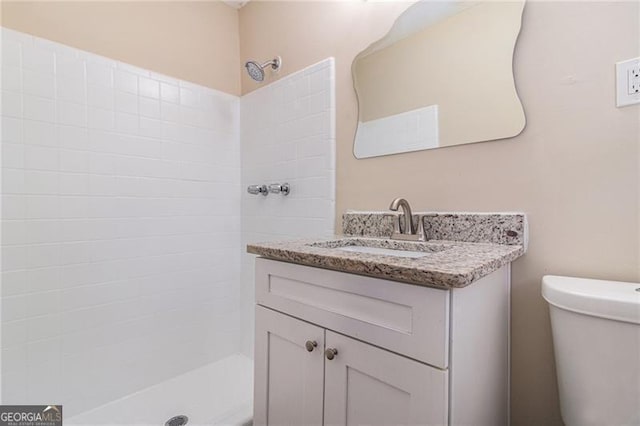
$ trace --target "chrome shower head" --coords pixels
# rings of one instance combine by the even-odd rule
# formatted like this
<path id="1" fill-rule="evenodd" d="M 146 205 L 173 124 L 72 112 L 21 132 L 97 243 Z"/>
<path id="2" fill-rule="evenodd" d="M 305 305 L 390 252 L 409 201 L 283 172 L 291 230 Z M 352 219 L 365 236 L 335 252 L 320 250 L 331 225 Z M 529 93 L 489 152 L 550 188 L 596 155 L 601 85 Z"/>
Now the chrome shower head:
<path id="1" fill-rule="evenodd" d="M 245 67 L 250 77 L 254 80 L 258 82 L 263 82 L 265 75 L 264 70 L 267 66 L 271 66 L 272 70 L 277 71 L 281 67 L 282 61 L 279 56 L 274 59 L 270 61 L 260 64 L 255 61 L 249 61 L 245 63 Z"/>
<path id="2" fill-rule="evenodd" d="M 257 62 L 253 61 L 248 61 L 245 65 L 245 66 L 250 77 L 254 80 L 258 82 L 262 82 L 264 79 L 264 71 L 262 67 Z"/>

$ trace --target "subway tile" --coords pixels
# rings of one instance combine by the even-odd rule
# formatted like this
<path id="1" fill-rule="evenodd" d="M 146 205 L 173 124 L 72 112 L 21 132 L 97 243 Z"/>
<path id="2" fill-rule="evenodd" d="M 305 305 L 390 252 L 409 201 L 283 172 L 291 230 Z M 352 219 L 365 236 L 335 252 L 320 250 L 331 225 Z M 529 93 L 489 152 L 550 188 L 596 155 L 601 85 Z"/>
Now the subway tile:
<path id="1" fill-rule="evenodd" d="M 63 219 L 83 219 L 89 216 L 89 202 L 86 196 L 79 191 L 67 191 L 73 193 L 70 195 L 63 195 L 58 198 L 59 206 L 57 215 Z"/>
<path id="2" fill-rule="evenodd" d="M 86 65 L 86 74 L 87 84 L 94 85 L 98 85 L 113 88 L 113 70 L 111 67 L 97 63 L 87 62 Z"/>
<path id="3" fill-rule="evenodd" d="M 139 95 L 150 98 L 159 99 L 160 97 L 160 84 L 158 81 L 142 77 L 138 78 L 139 91 Z"/>
<path id="4" fill-rule="evenodd" d="M 1 147 L 1 152 L 2 168 L 23 168 L 25 165 L 25 149 L 24 145 L 20 144 L 2 142 Z"/>
<path id="5" fill-rule="evenodd" d="M 19 92 L 23 89 L 22 82 L 22 73 L 20 68 L 16 66 L 7 66 L 4 62 L 1 71 L 2 75 L 1 86 L 2 90 L 7 91 L 15 92 Z"/>
<path id="6" fill-rule="evenodd" d="M 16 118 L 6 117 L 0 117 L 0 129 L 1 133 L 0 134 L 2 143 L 12 143 L 19 144 L 23 142 L 22 120 Z"/>
<path id="7" fill-rule="evenodd" d="M 161 119 L 167 121 L 177 123 L 181 122 L 181 110 L 180 106 L 172 103 L 163 101 L 161 104 Z"/>
<path id="8" fill-rule="evenodd" d="M 174 103 L 180 103 L 180 88 L 175 85 L 164 82 L 160 84 L 160 93 L 162 101 Z"/>
<path id="9" fill-rule="evenodd" d="M 89 195 L 89 179 L 87 174 L 77 173 L 59 173 L 57 177 L 59 182 L 58 193 L 61 195 Z"/>
<path id="10" fill-rule="evenodd" d="M 59 265 L 60 251 L 58 244 L 34 244 L 26 247 L 26 259 L 25 266 L 29 269 L 44 268 Z"/>
<path id="11" fill-rule="evenodd" d="M 145 117 L 157 119 L 161 118 L 160 102 L 156 99 L 145 98 L 141 97 L 139 100 L 139 111 L 140 115 Z"/>
<path id="12" fill-rule="evenodd" d="M 50 74 L 54 74 L 54 52 L 34 45 L 22 45 L 22 67 L 26 69 Z"/>
<path id="13" fill-rule="evenodd" d="M 140 135 L 143 136 L 153 138 L 162 138 L 163 132 L 163 125 L 162 121 L 150 119 L 142 117 L 140 119 Z"/>
<path id="14" fill-rule="evenodd" d="M 80 127 L 58 125 L 56 129 L 57 131 L 57 143 L 61 148 L 68 149 L 89 150 L 88 130 Z"/>
<path id="15" fill-rule="evenodd" d="M 87 111 L 87 124 L 89 129 L 104 130 L 113 130 L 115 127 L 115 116 L 114 112 L 109 110 L 91 107 L 89 107 Z"/>
<path id="16" fill-rule="evenodd" d="M 57 172 L 52 171 L 30 170 L 25 170 L 25 176 L 24 191 L 26 194 L 41 195 L 54 195 L 58 193 L 58 182 L 59 180 Z"/>
<path id="17" fill-rule="evenodd" d="M 8 272 L 22 270 L 26 269 L 26 246 L 4 246 L 0 254 L 2 261 L 3 268 L 3 272 Z"/>
<path id="18" fill-rule="evenodd" d="M 36 120 L 55 124 L 56 116 L 55 100 L 25 94 L 23 97 L 24 103 L 24 119 Z"/>
<path id="19" fill-rule="evenodd" d="M 55 78 L 53 74 L 34 71 L 26 69 L 22 73 L 23 81 L 23 90 L 26 94 L 53 99 L 55 96 Z"/>
<path id="20" fill-rule="evenodd" d="M 22 194 L 17 195 L 13 195 L 3 194 L 1 201 L 1 217 L 4 219 L 22 219 L 26 218 L 26 197 Z"/>
<path id="21" fill-rule="evenodd" d="M 26 238 L 26 243 L 31 244 L 53 243 L 61 241 L 61 236 L 60 232 L 61 228 L 61 222 L 55 219 L 46 219 L 44 220 L 31 220 L 27 221 Z"/>
<path id="22" fill-rule="evenodd" d="M 60 335 L 61 331 L 60 326 L 60 316 L 57 314 L 53 314 L 49 315 L 45 315 L 26 319 L 23 321 L 26 335 L 27 342 L 34 342 L 45 339 L 49 339 Z"/>
<path id="23" fill-rule="evenodd" d="M 117 156 L 110 154 L 103 153 L 97 152 L 89 152 L 89 172 L 96 174 L 106 174 L 110 175 L 115 173 L 116 169 L 116 162 Z"/>
<path id="24" fill-rule="evenodd" d="M 3 66 L 16 67 L 22 67 L 21 52 L 22 47 L 20 42 L 14 40 L 10 40 L 3 36 L 1 40 L 0 58 L 1 58 Z"/>
<path id="25" fill-rule="evenodd" d="M 136 95 L 138 94 L 138 78 L 135 74 L 128 72 L 120 70 L 115 70 L 114 75 L 114 85 L 117 90 L 130 93 Z"/>
<path id="26" fill-rule="evenodd" d="M 19 220 L 2 220 L 1 224 L 2 228 L 2 245 L 5 246 L 19 245 L 23 245 L 27 243 L 26 238 L 26 225 L 25 221 Z"/>
<path id="27" fill-rule="evenodd" d="M 106 86 L 92 84 L 87 86 L 87 104 L 92 107 L 111 110 L 114 109 L 114 94 L 112 89 Z"/>
<path id="28" fill-rule="evenodd" d="M 89 154 L 87 151 L 69 150 L 60 150 L 60 161 L 59 170 L 65 172 L 70 172 L 85 173 L 89 171 Z"/>
<path id="29" fill-rule="evenodd" d="M 78 104 L 85 104 L 86 100 L 85 86 L 83 80 L 74 77 L 70 77 L 63 74 L 58 74 L 56 77 L 56 95 L 58 100 L 61 101 L 72 102 Z"/>
<path id="30" fill-rule="evenodd" d="M 70 79 L 84 85 L 85 79 L 85 64 L 83 60 L 78 58 L 77 54 L 75 55 L 64 55 L 58 54 L 56 57 L 56 77 L 64 79 Z"/>
<path id="31" fill-rule="evenodd" d="M 32 268 L 27 271 L 27 285 L 30 293 L 46 292 L 56 290 L 60 288 L 60 268 L 56 266 L 48 266 L 40 268 Z M 31 244 L 31 246 L 51 247 L 55 247 L 55 244 Z"/>
<path id="32" fill-rule="evenodd" d="M 3 196 L 7 194 L 24 194 L 25 188 L 25 171 L 22 169 L 11 169 L 2 167 L 2 192 Z"/>
<path id="33" fill-rule="evenodd" d="M 32 170 L 42 170 L 57 171 L 59 166 L 59 153 L 57 149 L 48 147 L 32 145 L 25 146 L 24 156 L 26 168 Z"/>
<path id="34" fill-rule="evenodd" d="M 3 348 L 8 349 L 17 346 L 26 344 L 27 340 L 26 327 L 26 320 L 15 320 L 2 323 L 2 330 L 1 330 L 3 342 Z"/>
<path id="35" fill-rule="evenodd" d="M 115 93 L 115 107 L 116 111 L 133 114 L 138 114 L 138 97 L 133 94 L 118 90 Z"/>
<path id="36" fill-rule="evenodd" d="M 115 128 L 117 132 L 127 134 L 132 134 L 134 135 L 139 133 L 139 120 L 138 115 L 124 113 L 120 112 L 115 112 Z"/>
<path id="37" fill-rule="evenodd" d="M 56 128 L 54 123 L 34 121 L 30 120 L 24 120 L 23 124 L 24 138 L 24 144 L 34 145 L 57 146 L 58 144 L 58 140 L 56 136 Z"/>
<path id="38" fill-rule="evenodd" d="M 70 126 L 83 127 L 87 125 L 88 118 L 87 115 L 87 109 L 84 105 L 70 102 L 58 101 L 57 104 L 57 111 L 58 115 L 57 119 L 57 123 L 63 126 Z"/>
<path id="39" fill-rule="evenodd" d="M 22 93 L 7 91 L 4 90 L 0 92 L 1 111 L 3 116 L 8 117 L 14 117 L 19 118 L 23 117 L 23 97 Z"/>
<path id="40" fill-rule="evenodd" d="M 182 87 L 180 89 L 180 101 L 181 105 L 188 106 L 188 107 L 197 108 L 201 106 L 198 90 L 194 89 L 190 89 Z"/>
<path id="41" fill-rule="evenodd" d="M 25 197 L 25 217 L 28 219 L 38 219 L 57 218 L 59 213 L 59 208 L 60 200 L 57 195 L 29 195 Z"/>

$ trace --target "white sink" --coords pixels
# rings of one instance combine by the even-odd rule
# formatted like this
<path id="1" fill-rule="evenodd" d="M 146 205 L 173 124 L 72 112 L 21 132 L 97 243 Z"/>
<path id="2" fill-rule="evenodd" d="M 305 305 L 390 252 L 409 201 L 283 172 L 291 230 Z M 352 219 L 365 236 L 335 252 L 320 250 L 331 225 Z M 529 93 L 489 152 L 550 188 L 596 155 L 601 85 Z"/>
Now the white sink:
<path id="1" fill-rule="evenodd" d="M 315 242 L 308 245 L 315 247 L 337 250 L 354 253 L 388 256 L 403 258 L 417 259 L 426 257 L 438 252 L 449 249 L 450 246 L 438 243 L 426 242 L 414 242 L 372 238 L 356 238 L 348 237 L 346 238 Z"/>
<path id="2" fill-rule="evenodd" d="M 349 246 L 337 247 L 337 249 L 344 251 L 362 253 L 382 255 L 399 257 L 408 258 L 418 258 L 427 256 L 431 253 L 426 252 L 392 249 L 375 247 L 363 246 L 359 246 L 355 245 L 353 246 Z"/>

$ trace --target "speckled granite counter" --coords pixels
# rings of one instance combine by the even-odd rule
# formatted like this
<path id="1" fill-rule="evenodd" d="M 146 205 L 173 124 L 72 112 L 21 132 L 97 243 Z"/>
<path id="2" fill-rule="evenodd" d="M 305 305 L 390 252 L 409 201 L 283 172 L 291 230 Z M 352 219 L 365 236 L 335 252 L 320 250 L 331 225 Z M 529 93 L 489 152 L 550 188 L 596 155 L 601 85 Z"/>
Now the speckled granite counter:
<path id="1" fill-rule="evenodd" d="M 414 284 L 448 289 L 464 287 L 520 257 L 525 253 L 527 244 L 527 217 L 521 213 L 478 213 L 438 212 L 418 213 L 414 215 L 414 222 L 422 218 L 427 242 L 415 242 L 390 240 L 394 225 L 401 215 L 391 212 L 368 212 L 348 211 L 343 216 L 343 236 L 327 240 L 307 240 L 285 241 L 249 244 L 246 251 L 271 259 Z M 358 246 L 425 252 L 425 256 L 413 258 L 347 251 L 339 247 Z"/>
<path id="2" fill-rule="evenodd" d="M 368 238 L 337 238 L 330 240 L 304 240 L 249 244 L 246 251 L 271 259 L 397 281 L 446 289 L 464 287 L 496 270 L 524 254 L 524 247 L 520 245 L 510 245 L 490 243 L 474 243 L 451 241 L 431 241 L 418 243 L 383 240 Z M 424 257 L 412 258 L 405 258 L 393 256 L 345 251 L 339 248 L 345 245 L 352 245 L 383 247 L 427 252 Z"/>

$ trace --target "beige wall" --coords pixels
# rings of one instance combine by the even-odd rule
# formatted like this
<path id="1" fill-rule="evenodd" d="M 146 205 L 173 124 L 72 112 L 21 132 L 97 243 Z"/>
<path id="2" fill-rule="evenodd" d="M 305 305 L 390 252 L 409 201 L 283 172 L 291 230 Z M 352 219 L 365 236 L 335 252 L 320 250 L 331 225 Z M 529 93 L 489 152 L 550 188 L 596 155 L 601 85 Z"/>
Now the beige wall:
<path id="1" fill-rule="evenodd" d="M 542 275 L 551 273 L 638 281 L 639 235 L 639 130 L 640 105 L 616 110 L 614 95 L 614 62 L 638 55 L 638 2 L 530 2 L 525 8 L 523 26 L 515 58 L 516 83 L 527 115 L 527 127 L 521 135 L 512 139 L 362 160 L 356 160 L 352 154 L 352 142 L 357 120 L 357 108 L 350 75 L 351 61 L 358 52 L 386 33 L 394 18 L 407 7 L 406 3 L 357 2 L 324 3 L 254 2 L 240 10 L 241 57 L 265 59 L 280 54 L 285 64 L 280 77 L 331 55 L 337 59 L 337 214 L 351 209 L 385 209 L 395 196 L 406 196 L 417 209 L 434 210 L 493 211 L 519 210 L 529 214 L 531 241 L 528 254 L 513 265 L 512 330 L 512 417 L 514 425 L 547 425 L 560 424 L 548 311 L 539 291 Z M 259 87 L 242 74 L 243 94 Z"/>
<path id="2" fill-rule="evenodd" d="M 431 105 L 438 105 L 438 133 L 440 147 L 515 136 L 524 128 L 525 118 L 515 89 L 512 68 L 514 47 L 521 25 L 523 1 L 482 3 L 466 9 L 386 47 L 361 56 L 354 63 L 353 69 L 359 102 L 359 119 L 363 122 L 391 116 Z M 415 7 L 406 13 L 418 13 Z M 407 150 L 400 146 L 399 152 Z"/>
<path id="3" fill-rule="evenodd" d="M 176 0 L 172 1 L 73 1 L 69 2 L 47 1 L 9 1 L 3 0 L 1 4 L 2 26 L 45 38 L 198 84 L 236 95 L 240 93 L 239 71 L 240 67 L 238 25 L 238 11 L 220 2 Z"/>

